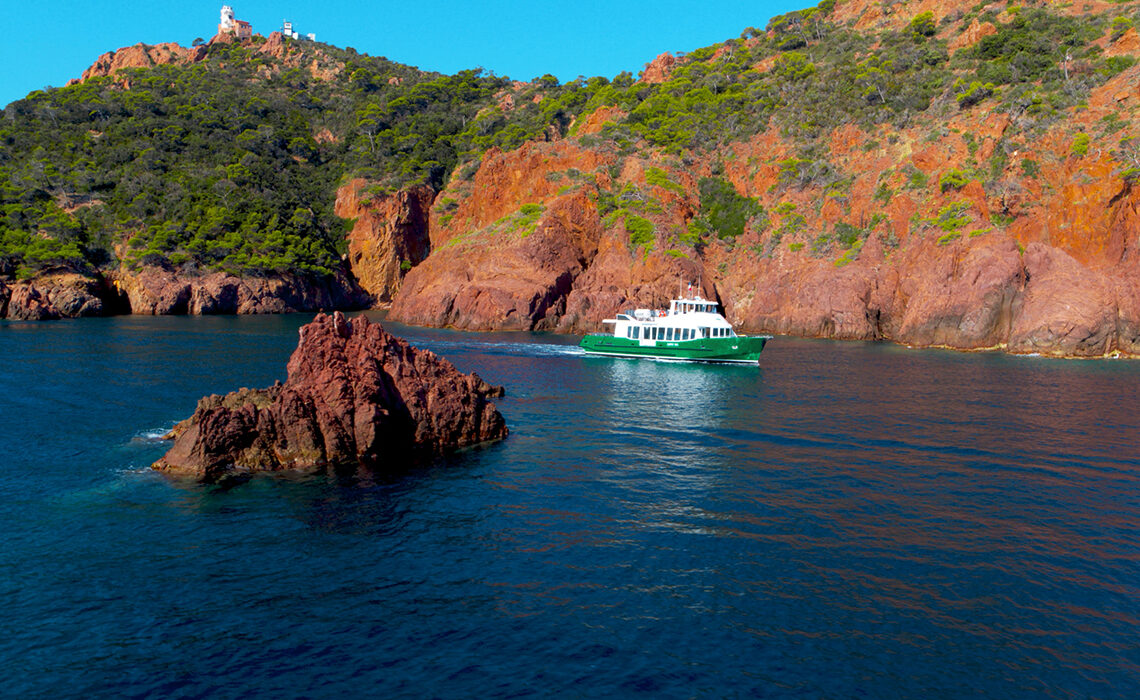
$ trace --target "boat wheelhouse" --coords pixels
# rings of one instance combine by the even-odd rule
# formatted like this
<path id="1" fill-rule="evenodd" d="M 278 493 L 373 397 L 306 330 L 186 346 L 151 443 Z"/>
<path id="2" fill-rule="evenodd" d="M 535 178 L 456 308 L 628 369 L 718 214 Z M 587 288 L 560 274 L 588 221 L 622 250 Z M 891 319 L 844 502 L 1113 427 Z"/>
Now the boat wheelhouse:
<path id="1" fill-rule="evenodd" d="M 617 314 L 616 318 L 603 320 L 603 324 L 614 324 L 613 335 L 595 334 L 585 336 L 579 344 L 587 354 L 686 361 L 758 364 L 760 354 L 769 336 L 739 336 L 718 311 L 716 302 L 696 296 L 673 299 L 668 310 L 636 309 Z"/>

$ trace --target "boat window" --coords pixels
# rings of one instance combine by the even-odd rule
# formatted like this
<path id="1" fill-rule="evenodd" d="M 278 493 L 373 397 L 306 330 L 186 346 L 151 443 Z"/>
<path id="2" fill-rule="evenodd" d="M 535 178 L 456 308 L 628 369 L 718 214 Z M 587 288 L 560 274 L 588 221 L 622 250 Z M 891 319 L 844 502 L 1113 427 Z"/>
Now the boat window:
<path id="1" fill-rule="evenodd" d="M 685 329 L 683 332 L 683 340 L 690 340 L 691 338 L 691 329 Z"/>
<path id="2" fill-rule="evenodd" d="M 673 340 L 673 329 L 669 327 L 666 331 L 666 340 L 671 341 Z"/>

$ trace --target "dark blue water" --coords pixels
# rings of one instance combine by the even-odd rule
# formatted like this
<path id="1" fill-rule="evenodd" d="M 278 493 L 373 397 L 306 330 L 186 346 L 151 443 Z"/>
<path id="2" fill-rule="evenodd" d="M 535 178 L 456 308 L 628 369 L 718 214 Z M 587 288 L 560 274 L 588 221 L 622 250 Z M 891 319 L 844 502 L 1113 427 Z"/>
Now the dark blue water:
<path id="1" fill-rule="evenodd" d="M 567 336 L 479 335 L 389 326 L 509 390 L 500 406 L 514 432 L 508 440 L 391 478 L 266 476 L 229 490 L 171 484 L 146 468 L 165 448 L 154 436 L 191 412 L 200 395 L 280 380 L 304 315 L 266 318 L 121 318 L 0 325 L 0 661 L 3 695 L 18 697 L 694 696 L 883 697 L 1130 697 L 1140 688 L 1140 363 L 1074 362 L 908 350 L 888 345 L 774 340 L 758 368 L 699 366 L 582 357 Z"/>

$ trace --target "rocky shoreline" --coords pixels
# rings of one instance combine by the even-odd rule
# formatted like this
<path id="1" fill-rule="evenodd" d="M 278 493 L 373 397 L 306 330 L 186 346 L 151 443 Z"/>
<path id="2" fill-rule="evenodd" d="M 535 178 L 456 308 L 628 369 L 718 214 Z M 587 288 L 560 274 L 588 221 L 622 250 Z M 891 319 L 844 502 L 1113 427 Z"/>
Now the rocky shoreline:
<path id="1" fill-rule="evenodd" d="M 231 315 L 268 314 L 328 310 L 357 310 L 371 307 L 370 298 L 348 273 L 340 273 L 324 278 L 314 278 L 296 274 L 278 274 L 259 277 L 237 276 L 219 272 L 202 275 L 188 275 L 157 267 L 149 267 L 136 271 L 116 271 L 105 275 L 62 270 L 50 271 L 22 281 L 0 280 L 0 319 L 35 321 L 110 315 Z"/>

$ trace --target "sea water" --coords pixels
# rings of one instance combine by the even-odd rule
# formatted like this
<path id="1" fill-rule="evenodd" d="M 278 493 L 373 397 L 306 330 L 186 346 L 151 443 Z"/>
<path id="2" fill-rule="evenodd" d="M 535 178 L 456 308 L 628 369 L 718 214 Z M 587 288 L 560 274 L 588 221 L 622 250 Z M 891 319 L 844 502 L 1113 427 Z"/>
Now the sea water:
<path id="1" fill-rule="evenodd" d="M 168 446 L 159 437 L 206 395 L 280 380 L 305 317 L 119 318 L 0 324 L 0 666 L 7 697 L 449 697 L 472 696 L 667 697 L 760 695 L 782 697 L 1134 697 L 1140 688 L 1140 362 L 1066 361 L 908 349 L 891 345 L 774 339 L 757 367 L 695 365 L 582 356 L 572 337 L 530 334 L 472 334 L 389 325 L 390 329 L 507 389 L 499 405 L 513 431 L 507 440 L 389 476 L 265 475 L 230 489 L 171 482 L 147 468 Z"/>

